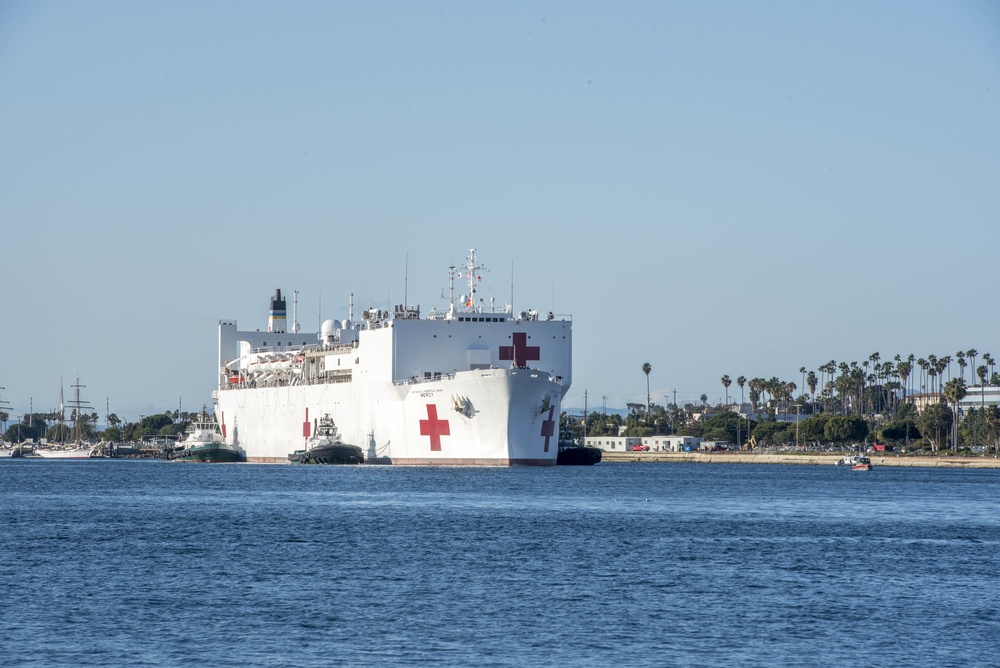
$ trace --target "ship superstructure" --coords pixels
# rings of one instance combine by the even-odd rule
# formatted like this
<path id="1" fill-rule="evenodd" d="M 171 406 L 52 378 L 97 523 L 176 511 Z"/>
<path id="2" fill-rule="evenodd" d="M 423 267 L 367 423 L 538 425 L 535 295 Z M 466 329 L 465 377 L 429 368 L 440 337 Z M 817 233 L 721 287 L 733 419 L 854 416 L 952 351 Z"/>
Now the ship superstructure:
<path id="1" fill-rule="evenodd" d="M 449 267 L 449 306 L 421 317 L 419 306 L 397 305 L 391 312 L 372 307 L 361 312 L 361 321 L 355 322 L 351 302 L 348 320 L 326 320 L 318 333 L 304 333 L 285 327 L 285 304 L 279 289 L 272 300 L 267 331 L 241 331 L 234 320 L 219 321 L 219 386 L 214 395 L 216 415 L 226 441 L 242 451 L 248 461 L 284 462 L 316 432 L 319 417 L 329 415 L 338 426 L 345 442 L 361 444 L 368 462 L 406 464 L 508 465 L 513 464 L 551 465 L 556 463 L 560 404 L 571 383 L 572 319 L 568 316 L 488 306 L 477 296 L 484 272 L 472 248 L 463 267 Z M 466 282 L 465 294 L 455 296 L 455 278 Z"/>

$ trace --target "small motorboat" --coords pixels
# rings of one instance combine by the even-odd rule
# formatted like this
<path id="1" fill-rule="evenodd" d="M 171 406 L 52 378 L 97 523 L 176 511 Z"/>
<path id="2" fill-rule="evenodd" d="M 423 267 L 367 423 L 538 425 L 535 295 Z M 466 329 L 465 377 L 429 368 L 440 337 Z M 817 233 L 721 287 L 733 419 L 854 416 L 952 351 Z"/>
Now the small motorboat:
<path id="1" fill-rule="evenodd" d="M 855 460 L 852 465 L 852 471 L 869 471 L 874 467 L 869 457 L 861 456 L 857 456 Z"/>

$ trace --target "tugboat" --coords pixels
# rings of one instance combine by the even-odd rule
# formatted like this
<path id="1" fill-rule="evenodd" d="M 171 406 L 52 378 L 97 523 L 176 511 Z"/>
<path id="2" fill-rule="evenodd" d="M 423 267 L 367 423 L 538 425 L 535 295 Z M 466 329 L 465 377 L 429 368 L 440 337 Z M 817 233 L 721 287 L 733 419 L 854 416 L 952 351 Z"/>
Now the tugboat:
<path id="1" fill-rule="evenodd" d="M 204 410 L 200 420 L 191 424 L 185 434 L 184 438 L 178 444 L 179 448 L 166 452 L 166 458 L 173 461 L 207 462 L 211 463 L 222 462 L 236 462 L 244 460 L 242 454 L 232 446 L 224 441 L 217 422 L 207 416 Z"/>
<path id="2" fill-rule="evenodd" d="M 288 455 L 289 461 L 293 463 L 312 464 L 360 464 L 364 462 L 363 450 L 359 446 L 343 443 L 340 437 L 338 429 L 328 413 L 318 420 L 314 435 L 307 439 L 305 450 L 296 450 Z"/>
<path id="3" fill-rule="evenodd" d="M 574 440 L 570 431 L 566 429 L 561 428 L 559 442 L 558 441 L 557 465 L 593 465 L 602 461 L 602 451 L 598 448 L 590 446 L 578 445 Z"/>

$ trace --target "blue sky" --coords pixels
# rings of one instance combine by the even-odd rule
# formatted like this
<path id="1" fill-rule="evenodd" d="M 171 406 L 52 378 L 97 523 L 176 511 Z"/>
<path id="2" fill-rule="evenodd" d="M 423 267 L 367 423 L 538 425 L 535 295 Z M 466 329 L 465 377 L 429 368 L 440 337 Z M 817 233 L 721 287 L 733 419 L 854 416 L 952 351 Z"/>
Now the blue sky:
<path id="1" fill-rule="evenodd" d="M 678 400 L 723 397 L 722 374 L 801 380 L 798 368 L 883 354 L 947 355 L 968 347 L 996 354 L 1000 187 L 1000 5 L 992 2 L 367 2 L 32 2 L 0 4 L 0 235 L 5 313 L 0 335 L 2 395 L 18 413 L 57 405 L 60 374 L 68 385 L 78 376 L 92 405 L 126 417 L 211 403 L 219 318 L 236 318 L 243 328 L 265 327 L 269 294 L 300 290 L 300 320 L 308 330 L 322 317 L 345 318 L 349 291 L 358 309 L 402 302 L 405 281 L 410 303 L 442 306 L 448 268 L 474 247 L 490 270 L 483 295 L 506 301 L 513 281 L 515 306 L 573 314 L 575 379 L 566 404 L 612 407 L 646 399 L 645 361 L 655 402 L 677 389 Z"/>

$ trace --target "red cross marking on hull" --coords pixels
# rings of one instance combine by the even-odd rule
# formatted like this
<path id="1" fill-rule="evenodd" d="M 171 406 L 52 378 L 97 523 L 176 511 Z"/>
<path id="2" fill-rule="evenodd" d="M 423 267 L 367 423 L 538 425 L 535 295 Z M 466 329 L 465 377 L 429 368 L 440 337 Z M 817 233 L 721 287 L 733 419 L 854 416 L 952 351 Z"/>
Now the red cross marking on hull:
<path id="1" fill-rule="evenodd" d="M 553 419 L 554 407 L 550 407 L 547 419 L 543 421 L 541 435 L 545 437 L 544 446 L 544 452 L 549 452 L 550 439 L 554 434 L 554 428 L 555 422 Z"/>
<path id="2" fill-rule="evenodd" d="M 427 403 L 426 407 L 428 419 L 419 421 L 421 435 L 430 436 L 431 451 L 441 451 L 441 436 L 446 436 L 450 435 L 450 429 L 448 420 L 439 420 L 438 418 L 436 405 Z"/>
<path id="3" fill-rule="evenodd" d="M 517 332 L 512 335 L 513 342 L 513 346 L 500 346 L 500 360 L 508 361 L 513 360 L 516 367 L 521 368 L 525 368 L 528 361 L 536 361 L 540 359 L 540 346 L 527 346 L 527 334 L 524 332 Z"/>

